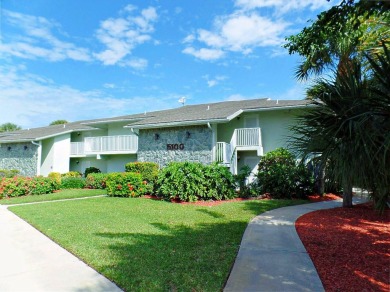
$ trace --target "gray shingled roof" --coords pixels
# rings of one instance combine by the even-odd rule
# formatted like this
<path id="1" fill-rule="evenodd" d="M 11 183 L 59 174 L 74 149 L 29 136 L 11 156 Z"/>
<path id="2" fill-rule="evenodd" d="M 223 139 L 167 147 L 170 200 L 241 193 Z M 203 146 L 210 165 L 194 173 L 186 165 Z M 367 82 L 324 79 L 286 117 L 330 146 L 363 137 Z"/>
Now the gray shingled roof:
<path id="1" fill-rule="evenodd" d="M 76 131 L 94 130 L 95 128 L 89 126 L 83 125 L 79 122 L 73 122 L 75 123 L 70 123 L 63 125 L 56 125 L 44 127 L 22 130 L 10 132 L 4 132 L 0 133 L 0 143 L 11 142 L 19 142 L 39 140 L 48 137 L 56 136 L 61 134 L 68 133 Z"/>
<path id="2" fill-rule="evenodd" d="M 99 125 L 114 122 L 124 122 L 129 123 L 127 127 L 140 128 L 150 128 L 184 124 L 195 124 L 211 122 L 227 122 L 232 118 L 238 115 L 242 112 L 254 110 L 264 110 L 303 107 L 310 103 L 306 100 L 280 100 L 278 101 L 266 99 L 254 99 L 252 100 L 232 101 L 194 105 L 188 105 L 172 109 L 158 111 L 141 114 L 136 114 L 117 117 L 82 121 L 70 123 L 63 125 L 56 125 L 17 131 L 0 133 L 0 143 L 13 142 L 35 141 L 67 133 L 78 131 L 86 131 L 98 129 Z"/>
<path id="3" fill-rule="evenodd" d="M 252 100 L 233 101 L 194 105 L 189 105 L 169 110 L 154 112 L 144 114 L 143 119 L 137 120 L 129 124 L 128 127 L 137 128 L 161 127 L 165 126 L 206 122 L 228 122 L 233 117 L 241 113 L 242 112 L 249 111 L 277 109 L 297 107 L 305 107 L 309 102 L 305 100 L 280 100 L 278 101 L 266 99 L 254 99 Z"/>

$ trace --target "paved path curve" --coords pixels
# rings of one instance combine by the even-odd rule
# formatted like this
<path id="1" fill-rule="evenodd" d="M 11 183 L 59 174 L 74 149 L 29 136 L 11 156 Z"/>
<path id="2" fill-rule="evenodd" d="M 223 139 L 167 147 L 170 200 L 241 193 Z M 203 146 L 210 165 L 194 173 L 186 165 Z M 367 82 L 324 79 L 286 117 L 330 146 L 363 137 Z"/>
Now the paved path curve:
<path id="1" fill-rule="evenodd" d="M 62 291 L 66 292 L 75 291 L 122 291 L 117 286 L 73 255 L 55 243 L 50 239 L 8 210 L 6 206 L 0 205 L 0 291 L 4 292 L 25 291 Z"/>
<path id="2" fill-rule="evenodd" d="M 305 214 L 316 210 L 333 208 L 342 206 L 341 200 L 337 200 L 286 207 L 273 210 L 264 213 L 254 218 L 249 224 L 245 231 L 237 257 L 223 292 L 242 291 L 324 291 L 324 287 L 312 262 L 295 229 L 295 221 L 301 216 Z M 359 198 L 354 197 L 354 203 L 362 203 L 366 201 L 365 197 Z"/>

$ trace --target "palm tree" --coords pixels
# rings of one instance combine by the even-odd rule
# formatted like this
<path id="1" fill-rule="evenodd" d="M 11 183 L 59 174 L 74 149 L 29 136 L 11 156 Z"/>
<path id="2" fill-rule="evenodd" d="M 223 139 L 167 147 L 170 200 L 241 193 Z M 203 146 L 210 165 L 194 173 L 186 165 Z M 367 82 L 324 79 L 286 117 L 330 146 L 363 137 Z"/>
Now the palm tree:
<path id="1" fill-rule="evenodd" d="M 11 123 L 5 123 L 0 125 L 0 132 L 9 132 L 14 131 L 21 130 L 21 127 L 15 124 Z"/>
<path id="2" fill-rule="evenodd" d="M 351 60 L 346 70 L 335 70 L 333 80 L 321 78 L 317 80 L 312 88 L 308 92 L 316 109 L 309 110 L 298 118 L 297 125 L 292 128 L 295 135 L 292 141 L 293 147 L 305 157 L 313 153 L 319 153 L 317 159 L 324 167 L 328 176 L 343 187 L 343 207 L 352 207 L 352 186 L 358 186 L 370 190 L 378 208 L 383 208 L 389 196 L 390 174 L 390 115 L 390 78 L 388 73 L 390 69 L 390 52 L 383 44 L 384 55 L 373 57 L 367 56 L 371 67 L 370 75 L 364 74 L 361 63 L 356 59 Z"/>

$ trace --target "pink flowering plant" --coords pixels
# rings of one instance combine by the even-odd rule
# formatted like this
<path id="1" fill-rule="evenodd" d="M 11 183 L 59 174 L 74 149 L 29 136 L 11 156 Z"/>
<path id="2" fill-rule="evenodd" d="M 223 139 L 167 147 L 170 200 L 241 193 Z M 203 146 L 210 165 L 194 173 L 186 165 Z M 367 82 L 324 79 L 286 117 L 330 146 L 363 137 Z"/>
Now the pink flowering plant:
<path id="1" fill-rule="evenodd" d="M 128 172 L 124 172 L 122 173 L 112 173 L 108 174 L 106 182 L 106 186 L 107 194 L 110 196 L 133 197 L 137 197 L 141 196 L 145 194 L 147 189 L 145 183 L 142 179 L 142 175 L 138 173 Z"/>
<path id="2" fill-rule="evenodd" d="M 2 178 L 0 181 L 0 198 L 6 198 L 23 196 L 28 195 L 39 195 L 44 194 L 51 193 L 59 189 L 59 184 L 55 180 L 51 178 L 39 177 L 28 177 L 16 176 L 12 178 Z"/>

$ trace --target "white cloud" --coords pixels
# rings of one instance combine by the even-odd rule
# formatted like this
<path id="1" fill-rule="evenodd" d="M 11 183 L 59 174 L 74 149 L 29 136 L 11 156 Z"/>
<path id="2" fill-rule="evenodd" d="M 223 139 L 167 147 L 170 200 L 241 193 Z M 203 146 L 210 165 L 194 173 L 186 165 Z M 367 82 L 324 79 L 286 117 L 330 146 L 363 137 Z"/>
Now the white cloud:
<path id="1" fill-rule="evenodd" d="M 128 15 L 117 18 L 110 18 L 101 22 L 100 27 L 95 34 L 97 38 L 106 48 L 99 53 L 93 55 L 105 65 L 129 65 L 135 68 L 143 68 L 146 63 L 144 61 L 142 67 L 138 61 L 138 64 L 131 60 L 126 60 L 126 57 L 131 54 L 133 49 L 137 46 L 151 40 L 151 34 L 154 30 L 154 23 L 158 17 L 156 9 L 151 7 L 141 10 L 140 15 L 134 16 L 132 13 L 137 9 L 133 6 L 126 6 L 122 14 L 126 12 Z"/>
<path id="2" fill-rule="evenodd" d="M 279 46 L 283 43 L 284 33 L 289 24 L 282 20 L 274 20 L 264 17 L 253 11 L 237 11 L 229 15 L 216 17 L 212 30 L 198 29 L 195 35 L 191 34 L 184 39 L 184 43 L 191 43 L 191 45 L 187 45 L 183 52 L 204 60 L 215 60 L 224 57 L 227 52 L 238 52 L 244 54 L 250 54 L 255 48 L 262 47 L 270 47 Z M 195 48 L 195 40 L 200 45 L 200 49 Z"/>
<path id="3" fill-rule="evenodd" d="M 206 76 L 202 76 L 206 81 L 209 88 L 213 87 L 217 85 L 222 81 L 227 79 L 227 77 L 222 75 L 218 75 L 213 78 L 210 78 L 209 75 L 204 75 Z"/>
<path id="4" fill-rule="evenodd" d="M 187 47 L 181 52 L 195 56 L 197 58 L 204 60 L 209 60 L 207 61 L 219 59 L 224 56 L 225 53 L 222 50 L 218 49 L 214 49 L 202 48 L 198 50 L 192 47 Z"/>
<path id="5" fill-rule="evenodd" d="M 86 48 L 77 45 L 71 42 L 61 40 L 54 34 L 59 34 L 60 25 L 43 17 L 33 16 L 5 10 L 2 11 L 4 22 L 16 29 L 21 33 L 4 35 L 1 40 L 0 45 L 0 53 L 4 56 L 9 56 L 27 59 L 43 59 L 47 61 L 54 62 L 63 61 L 68 59 L 85 62 L 89 62 L 97 60 L 105 65 L 112 65 L 129 66 L 135 69 L 142 69 L 146 67 L 148 63 L 145 59 L 133 57 L 129 59 L 128 57 L 132 52 L 135 47 L 151 40 L 151 34 L 154 30 L 154 24 L 158 17 L 155 7 L 149 7 L 140 11 L 138 15 L 134 15 L 137 9 L 134 5 L 128 5 L 120 11 L 121 17 L 107 19 L 101 22 L 100 26 L 95 35 L 98 41 L 104 45 L 104 49 L 102 51 L 95 53 Z"/>
<path id="6" fill-rule="evenodd" d="M 289 1 L 283 0 L 236 0 L 235 5 L 246 10 L 260 8 L 273 8 L 276 10 L 276 14 L 282 14 L 290 12 L 293 10 L 301 10 L 307 8 L 313 11 L 314 10 L 322 8 L 328 8 L 332 6 L 336 1 L 330 1 L 333 3 L 323 0 L 287 0 Z"/>
<path id="7" fill-rule="evenodd" d="M 164 98 L 158 97 L 131 97 L 124 99 L 114 98 L 104 91 L 96 90 L 82 91 L 66 85 L 59 85 L 48 79 L 42 78 L 36 75 L 28 74 L 26 69 L 22 66 L 17 67 L 11 66 L 0 65 L 0 105 L 0 124 L 7 122 L 12 122 L 26 128 L 49 125 L 50 122 L 59 119 L 65 119 L 69 121 L 76 121 L 97 118 L 117 116 L 160 109 L 167 108 L 172 106 L 172 101 L 176 100 L 176 96 Z M 108 83 L 103 85 L 106 88 L 116 88 L 116 85 Z"/>
<path id="8" fill-rule="evenodd" d="M 45 59 L 52 62 L 61 61 L 67 59 L 71 59 L 79 61 L 92 61 L 91 54 L 88 49 L 76 46 L 72 43 L 63 41 L 54 36 L 53 30 L 58 29 L 59 25 L 50 21 L 43 17 L 38 17 L 5 10 L 2 10 L 3 22 L 23 32 L 9 36 L 4 36 L 0 45 L 0 52 L 5 55 L 28 59 Z"/>

